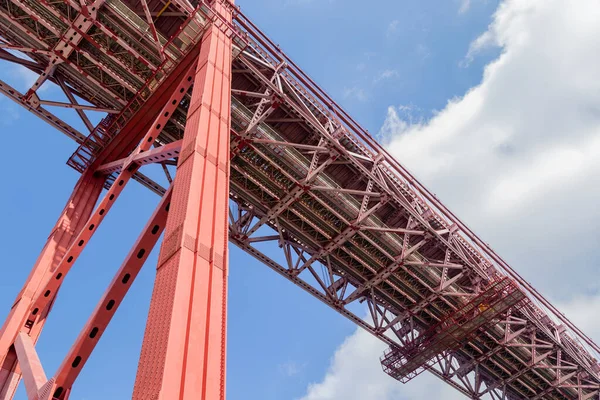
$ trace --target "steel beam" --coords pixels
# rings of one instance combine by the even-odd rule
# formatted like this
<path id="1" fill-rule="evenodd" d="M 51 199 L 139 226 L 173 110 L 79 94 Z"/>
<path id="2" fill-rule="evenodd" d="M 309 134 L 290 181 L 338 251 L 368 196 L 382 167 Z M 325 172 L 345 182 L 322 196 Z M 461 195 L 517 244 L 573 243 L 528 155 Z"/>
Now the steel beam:
<path id="1" fill-rule="evenodd" d="M 165 112 L 171 113 L 191 85 L 191 77 L 188 81 L 186 72 L 197 56 L 192 50 L 186 57 L 148 100 L 149 106 L 141 112 L 137 113 L 122 130 L 122 135 L 100 154 L 96 164 L 92 165 L 82 176 L 71 198 L 51 235 L 24 288 L 18 297 L 0 333 L 0 400 L 12 399 L 21 375 L 12 344 L 20 331 L 26 331 L 35 343 L 40 333 L 58 288 L 71 266 L 107 212 L 106 206 L 111 206 L 131 173 L 137 169 L 125 170 L 124 175 L 104 198 L 104 204 L 98 207 L 92 216 L 92 210 L 104 185 L 105 177 L 94 174 L 94 169 L 102 160 L 111 161 L 129 153 L 131 146 L 143 139 L 139 150 L 148 149 L 166 121 Z M 155 116 L 155 120 L 148 119 L 148 115 Z M 6 87 L 9 95 L 12 88 Z M 178 83 L 185 81 L 182 87 Z M 146 131 L 146 138 L 141 137 Z M 19 96 L 18 101 L 24 105 Z M 146 122 L 139 123 L 140 119 Z M 160 124 L 156 123 L 160 119 Z"/>
<path id="2" fill-rule="evenodd" d="M 130 159 L 131 162 L 141 166 L 142 165 L 161 162 L 169 159 L 178 157 L 181 149 L 182 139 L 150 150 L 136 155 Z M 127 159 L 122 159 L 102 165 L 95 171 L 98 173 L 108 174 L 121 170 L 126 160 Z"/>
<path id="3" fill-rule="evenodd" d="M 139 154 L 148 151 L 175 109 L 191 85 L 191 68 L 173 89 L 167 101 L 134 151 L 125 161 L 121 171 L 108 191 L 86 224 L 87 229 L 82 230 L 68 248 L 63 258 L 53 271 L 52 277 L 45 282 L 43 288 L 37 296 L 34 303 L 30 308 L 30 315 L 28 321 L 35 321 L 38 312 L 44 310 L 49 304 L 50 295 L 55 293 L 71 268 L 118 198 L 126 185 L 132 178 L 139 166 L 131 161 Z"/>
<path id="4" fill-rule="evenodd" d="M 156 277 L 133 396 L 134 399 L 225 399 L 225 373 L 227 282 L 227 221 L 229 166 L 231 66 L 232 41 L 213 24 L 202 38 L 198 65 L 174 186 L 172 205 L 159 258 Z M 231 21 L 231 11 L 220 0 L 214 3 L 215 12 L 227 20 Z"/>
<path id="5" fill-rule="evenodd" d="M 22 94 L 14 88 L 6 83 L 0 80 L 0 92 L 16 103 L 21 106 L 34 115 L 46 122 L 78 143 L 83 143 L 85 139 L 85 136 L 77 130 L 51 113 L 41 106 L 36 108 L 31 107 L 27 102 L 24 94 Z"/>
<path id="6" fill-rule="evenodd" d="M 37 339 L 45 322 L 47 310 L 39 313 L 39 318 L 32 324 L 25 324 L 28 312 L 31 308 L 34 300 L 40 293 L 42 285 L 48 280 L 52 270 L 57 267 L 67 248 L 73 243 L 75 236 L 84 229 L 85 223 L 91 214 L 94 205 L 99 197 L 104 181 L 104 177 L 96 177 L 89 173 L 82 175 L 49 237 L 28 278 L 22 290 L 19 294 L 11 310 L 0 331 L 0 399 L 5 400 L 12 399 L 21 375 L 17 367 L 13 344 L 18 334 L 24 332 L 31 336 L 34 343 Z M 55 292 L 47 297 L 49 303 L 55 298 Z"/>
<path id="7" fill-rule="evenodd" d="M 21 370 L 23 374 L 23 379 L 27 395 L 29 399 L 33 399 L 37 397 L 40 390 L 47 382 L 47 378 L 34 346 L 34 344 L 30 336 L 24 332 L 20 332 L 17 336 L 14 345 Z"/>
<path id="8" fill-rule="evenodd" d="M 54 376 L 53 398 L 62 399 L 68 395 L 75 380 L 81 371 L 121 303 L 162 233 L 165 227 L 171 199 L 171 188 L 162 198 L 156 209 L 118 271 L 76 340 L 61 364 Z"/>

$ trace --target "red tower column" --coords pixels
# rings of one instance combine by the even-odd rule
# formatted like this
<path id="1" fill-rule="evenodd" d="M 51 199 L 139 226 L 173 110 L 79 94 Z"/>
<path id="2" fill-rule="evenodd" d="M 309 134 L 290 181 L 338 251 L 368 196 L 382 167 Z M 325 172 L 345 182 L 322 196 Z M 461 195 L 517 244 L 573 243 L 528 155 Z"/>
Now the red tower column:
<path id="1" fill-rule="evenodd" d="M 231 39 L 213 25 L 203 37 L 177 172 L 173 187 L 173 195 L 157 269 L 156 277 L 133 396 L 134 399 L 225 399 L 225 361 L 226 331 L 228 194 L 230 131 Z M 215 10 L 231 22 L 231 5 L 225 0 L 216 0 Z"/>
<path id="2" fill-rule="evenodd" d="M 63 257 L 65 252 L 76 236 L 83 228 L 90 215 L 103 187 L 104 177 L 94 177 L 92 173 L 85 173 L 79 180 L 74 191 L 51 233 L 22 290 L 19 294 L 5 322 L 0 331 L 0 400 L 7 400 L 13 397 L 21 376 L 20 369 L 17 362 L 17 356 L 13 345 L 19 332 L 26 332 L 35 343 L 38 338 L 50 308 L 46 308 L 32 326 L 25 326 L 25 322 L 29 314 L 32 303 L 41 289 Z"/>

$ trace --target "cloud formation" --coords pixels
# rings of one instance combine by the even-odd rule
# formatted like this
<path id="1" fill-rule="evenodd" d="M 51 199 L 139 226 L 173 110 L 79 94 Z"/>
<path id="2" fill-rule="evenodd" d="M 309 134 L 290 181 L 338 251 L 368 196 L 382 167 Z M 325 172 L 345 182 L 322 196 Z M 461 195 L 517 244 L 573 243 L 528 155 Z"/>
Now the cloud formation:
<path id="1" fill-rule="evenodd" d="M 566 291 L 555 294 L 562 299 L 582 284 L 589 285 L 584 273 L 592 271 L 592 261 L 577 263 L 582 273 L 566 283 L 560 273 L 574 254 L 590 255 L 599 233 L 600 211 L 595 205 L 600 198 L 600 187 L 590 184 L 600 177 L 600 81 L 596 78 L 600 62 L 600 24 L 600 6 L 594 0 L 584 0 L 574 3 L 563 0 L 537 1 L 511 0 L 500 5 L 488 30 L 473 42 L 469 54 L 473 55 L 486 46 L 501 46 L 501 54 L 485 68 L 482 82 L 468 91 L 463 97 L 452 100 L 429 121 L 411 124 L 402 119 L 396 107 L 390 107 L 381 134 L 387 138 L 389 149 L 451 208 L 504 255 L 516 268 L 537 279 L 545 289 L 559 287 Z M 590 292 L 598 287 L 585 287 Z"/>
<path id="2" fill-rule="evenodd" d="M 309 385 L 306 395 L 300 400 L 362 400 L 366 399 L 389 400 L 407 400 L 411 399 L 420 400 L 429 399 L 462 400 L 461 395 L 453 389 L 445 386 L 434 376 L 426 373 L 417 377 L 411 385 L 403 385 L 383 373 L 378 357 L 385 350 L 385 345 L 366 331 L 359 328 L 354 334 L 348 337 L 338 349 L 332 359 L 331 364 L 322 382 Z"/>
<path id="3" fill-rule="evenodd" d="M 459 14 L 467 13 L 466 12 L 470 9 L 471 5 L 471 0 L 462 0 L 460 1 Z"/>
<path id="4" fill-rule="evenodd" d="M 388 25 L 386 33 L 388 37 L 388 38 L 392 37 L 396 35 L 400 25 L 400 21 L 396 19 L 394 20 L 392 20 Z"/>
<path id="5" fill-rule="evenodd" d="M 366 91 L 362 88 L 358 86 L 354 86 L 350 87 L 344 88 L 343 94 L 345 99 L 350 99 L 357 100 L 363 102 L 367 100 L 368 98 Z"/>
<path id="6" fill-rule="evenodd" d="M 399 75 L 398 71 L 394 69 L 386 69 L 382 71 L 374 78 L 373 83 L 376 84 L 380 82 L 392 79 L 397 78 Z"/>
<path id="7" fill-rule="evenodd" d="M 406 109 L 391 105 L 380 133 L 391 152 L 429 187 L 454 211 L 536 286 L 588 334 L 600 341 L 600 324 L 595 313 L 600 305 L 599 284 L 595 278 L 600 260 L 596 254 L 600 233 L 600 105 L 600 23 L 600 4 L 594 0 L 506 0 L 500 4 L 487 31 L 473 42 L 466 57 L 467 62 L 487 48 L 497 46 L 501 51 L 498 57 L 486 66 L 481 82 L 461 97 L 449 101 L 445 108 L 426 121 L 412 121 L 404 118 Z M 435 378 L 425 374 L 406 386 L 394 381 L 381 372 L 378 359 L 385 346 L 359 329 L 337 349 L 328 372 L 321 382 L 310 385 L 303 400 L 331 400 L 372 398 L 421 400 L 435 398 L 452 399 L 461 397 Z"/>

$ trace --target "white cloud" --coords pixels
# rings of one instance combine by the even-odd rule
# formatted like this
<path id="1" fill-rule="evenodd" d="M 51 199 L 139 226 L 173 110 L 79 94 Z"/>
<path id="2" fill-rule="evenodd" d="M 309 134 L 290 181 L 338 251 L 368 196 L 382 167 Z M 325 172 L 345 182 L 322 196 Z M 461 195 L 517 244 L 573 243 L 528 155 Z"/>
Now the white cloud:
<path id="1" fill-rule="evenodd" d="M 367 94 L 364 89 L 357 86 L 352 86 L 354 87 L 344 88 L 343 94 L 344 98 L 357 100 L 362 102 L 367 100 L 368 98 Z"/>
<path id="2" fill-rule="evenodd" d="M 528 276 L 536 276 L 543 288 L 558 287 L 557 297 L 564 298 L 580 284 L 588 284 L 584 273 L 592 271 L 591 263 L 578 265 L 582 272 L 565 283 L 559 273 L 570 258 L 566 254 L 591 254 L 600 231 L 600 210 L 596 205 L 600 197 L 600 186 L 589 184 L 600 180 L 600 82 L 597 77 L 600 60 L 600 5 L 592 0 L 584 0 L 574 3 L 563 0 L 512 0 L 501 3 L 488 30 L 470 48 L 479 49 L 486 43 L 501 45 L 502 53 L 485 68 L 481 83 L 470 90 L 461 98 L 453 99 L 428 122 L 409 123 L 400 116 L 396 107 L 391 107 L 381 133 L 389 140 L 389 149 L 461 217 Z"/>
<path id="3" fill-rule="evenodd" d="M 470 44 L 469 49 L 464 59 L 458 64 L 463 67 L 467 67 L 479 53 L 485 49 L 492 47 L 496 45 L 494 36 L 491 31 L 488 30 L 481 35 Z"/>
<path id="4" fill-rule="evenodd" d="M 577 295 L 569 302 L 565 304 L 558 304 L 558 308 L 575 324 L 597 343 L 600 342 L 600 320 L 598 317 L 598 310 L 600 310 L 600 294 L 594 295 Z"/>
<path id="5" fill-rule="evenodd" d="M 14 103 L 6 98 L 0 98 L 0 110 L 2 113 L 2 118 L 0 121 L 0 125 L 5 126 L 9 126 L 14 125 L 15 122 L 20 119 L 20 110 L 19 106 Z"/>
<path id="6" fill-rule="evenodd" d="M 600 4 L 595 0 L 506 0 L 500 5 L 488 30 L 470 45 L 467 60 L 489 46 L 500 46 L 501 54 L 486 67 L 481 82 L 462 97 L 450 100 L 445 108 L 426 122 L 405 117 L 410 108 L 391 106 L 380 133 L 393 154 L 428 186 L 454 211 L 545 294 L 589 335 L 600 341 L 600 323 L 597 317 L 600 301 L 597 267 L 600 259 L 596 254 L 600 235 L 600 84 L 598 77 L 600 62 Z M 373 398 L 422 400 L 436 398 L 450 399 L 458 395 L 431 376 L 425 374 L 405 386 L 392 380 L 380 370 L 378 358 L 385 346 L 364 332 L 358 330 L 339 347 L 323 380 L 310 386 L 303 400 L 327 400 Z"/>
<path id="7" fill-rule="evenodd" d="M 382 81 L 391 79 L 396 78 L 400 75 L 399 74 L 397 70 L 391 69 L 386 69 L 378 74 L 374 79 L 374 83 L 378 83 Z"/>
<path id="8" fill-rule="evenodd" d="M 13 81 L 16 89 L 23 93 L 30 89 L 37 80 L 40 75 L 20 65 L 12 64 L 7 72 Z M 47 81 L 38 89 L 38 93 L 46 91 L 53 85 L 51 82 Z"/>
<path id="9" fill-rule="evenodd" d="M 387 36 L 390 37 L 395 36 L 398 30 L 400 22 L 399 20 L 393 20 L 388 24 L 387 31 Z"/>
<path id="10" fill-rule="evenodd" d="M 21 91 L 25 91 L 31 87 L 35 83 L 39 76 L 38 74 L 24 67 L 19 65 L 13 64 L 9 70 L 10 77 L 14 79 L 17 84 L 17 88 Z"/>
<path id="11" fill-rule="evenodd" d="M 356 332 L 347 338 L 337 350 L 331 361 L 331 364 L 323 380 L 319 383 L 309 385 L 306 395 L 300 400 L 360 400 L 367 399 L 390 400 L 418 400 L 433 399 L 458 400 L 463 398 L 458 392 L 444 385 L 435 377 L 427 373 L 422 374 L 408 385 L 403 385 L 384 373 L 379 362 L 379 357 L 386 347 L 381 341 L 362 329 L 358 327 Z"/>
<path id="12" fill-rule="evenodd" d="M 428 59 L 431 55 L 431 51 L 428 46 L 427 46 L 423 44 L 418 44 L 416 47 L 415 52 L 420 59 L 424 60 Z"/>
<path id="13" fill-rule="evenodd" d="M 288 361 L 279 365 L 279 370 L 284 376 L 288 377 L 292 377 L 302 372 L 306 366 L 306 364 L 299 364 L 296 362 L 292 361 Z"/>
<path id="14" fill-rule="evenodd" d="M 360 72 L 363 72 L 368 70 L 371 66 L 373 59 L 377 57 L 377 53 L 369 51 L 370 52 L 364 52 L 362 55 L 361 59 L 356 65 L 356 70 Z"/>
<path id="15" fill-rule="evenodd" d="M 458 0 L 459 4 L 458 14 L 464 14 L 471 10 L 475 2 L 472 0 Z M 489 0 L 479 0 L 479 2 L 486 3 L 490 2 L 489 1 Z"/>
<path id="16" fill-rule="evenodd" d="M 412 103 L 395 106 L 389 106 L 387 112 L 387 116 L 382 127 L 376 136 L 380 143 L 389 144 L 397 135 L 398 131 L 405 131 L 411 126 L 422 124 L 424 121 L 421 115 L 423 110 L 419 107 Z"/>
<path id="17" fill-rule="evenodd" d="M 406 384 L 402 384 L 387 375 L 382 371 L 379 358 L 386 348 L 385 344 L 360 327 L 353 334 L 346 338 L 336 351 L 325 376 L 321 382 L 309 384 L 305 396 L 300 400 L 360 400 L 367 399 L 390 400 L 427 400 L 431 399 L 462 400 L 464 396 L 431 374 L 425 372 Z M 575 323 L 589 335 L 593 338 L 600 339 L 600 321 L 597 317 L 597 311 L 600 307 L 600 295 L 594 296 L 580 296 L 565 304 L 559 304 L 558 307 Z"/>
<path id="18" fill-rule="evenodd" d="M 461 14 L 465 13 L 470 9 L 471 5 L 471 0 L 461 0 L 459 9 L 459 13 Z"/>

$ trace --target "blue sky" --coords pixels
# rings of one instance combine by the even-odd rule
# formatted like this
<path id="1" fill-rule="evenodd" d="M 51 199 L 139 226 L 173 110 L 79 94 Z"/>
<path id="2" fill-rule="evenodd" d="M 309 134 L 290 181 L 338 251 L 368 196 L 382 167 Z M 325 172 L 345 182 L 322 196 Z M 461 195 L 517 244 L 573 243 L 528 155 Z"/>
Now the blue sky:
<path id="1" fill-rule="evenodd" d="M 530 113 L 492 116 L 486 110 L 507 109 L 525 94 L 516 90 L 539 72 L 546 72 L 544 52 L 519 51 L 522 37 L 534 39 L 545 18 L 554 18 L 563 3 L 554 0 L 525 13 L 521 1 L 507 1 L 494 18 L 498 1 L 378 1 L 369 6 L 363 1 L 318 0 L 240 0 L 241 8 L 312 77 L 374 134 L 383 138 L 392 150 L 467 221 L 527 276 L 583 322 L 590 304 L 599 305 L 597 283 L 577 277 L 560 282 L 565 263 L 575 259 L 583 277 L 598 261 L 593 248 L 599 237 L 600 216 L 590 208 L 600 196 L 580 179 L 590 182 L 600 176 L 596 165 L 568 174 L 569 168 L 550 176 L 547 184 L 524 191 L 524 184 L 545 182 L 547 164 L 526 164 L 545 152 L 529 131 L 549 133 L 541 141 L 573 146 L 599 138 L 593 115 L 586 126 L 575 126 L 571 120 L 549 121 L 545 111 L 557 109 L 576 114 L 582 110 L 598 110 L 598 98 L 588 96 L 588 89 L 553 86 L 564 71 L 555 71 L 530 90 L 542 97 L 569 93 L 569 103 L 546 104 L 536 108 L 533 96 L 516 105 Z M 358 393 L 369 383 L 383 390 L 378 398 L 426 399 L 418 389 L 404 390 L 399 383 L 388 381 L 377 365 L 381 350 L 342 317 L 234 247 L 230 247 L 228 398 L 233 400 L 260 399 L 293 399 L 324 400 L 351 399 L 351 395 L 329 395 L 327 390 L 341 393 L 340 384 Z M 6 315 L 78 177 L 65 163 L 75 147 L 73 142 L 2 97 L 0 104 L 5 116 L 1 126 L 5 148 L 5 182 L 1 202 L 0 261 L 3 277 L 0 281 L 0 320 Z M 66 280 L 37 348 L 48 376 L 56 369 L 157 203 L 157 197 L 133 182 L 128 186 Z M 156 263 L 155 250 L 76 383 L 72 399 L 127 399 L 132 390 Z M 514 134 L 510 142 L 499 143 L 516 158 L 490 164 L 486 180 L 476 174 L 481 160 L 471 158 L 486 148 L 480 136 L 495 137 L 490 125 Z M 23 90 L 32 78 L 5 63 L 0 78 Z M 566 153 L 561 162 L 576 166 L 582 156 L 584 166 L 595 153 Z M 500 197 L 505 208 L 482 197 L 490 193 L 521 193 L 517 199 Z M 541 228 L 552 217 L 562 224 L 549 241 Z M 573 69 L 586 62 L 598 70 L 598 59 L 587 60 L 578 52 Z M 574 200 L 588 219 L 568 213 Z M 519 165 L 524 174 L 502 175 L 512 165 Z M 559 141 L 569 126 L 573 141 L 566 144 Z M 548 253 L 558 243 L 571 251 Z M 553 136 L 548 122 L 565 128 Z M 50 86 L 42 95 L 53 98 L 58 92 Z M 352 370 L 352 364 L 368 365 L 369 371 Z M 452 138 L 452 144 L 440 150 L 439 143 Z M 448 161 L 436 169 L 430 159 Z M 412 387 L 432 385 L 430 381 L 415 382 Z M 563 184 L 571 198 L 556 188 Z M 570 42 L 557 44 L 572 49 Z M 482 146 L 468 149 L 472 142 Z M 564 154 L 553 148 L 551 154 Z M 21 387 L 18 398 L 25 398 Z M 531 197 L 531 202 L 517 202 Z"/>
<path id="2" fill-rule="evenodd" d="M 442 108 L 448 99 L 461 94 L 479 80 L 486 58 L 479 59 L 468 70 L 459 66 L 469 47 L 470 42 L 486 28 L 497 3 L 493 1 L 478 2 L 463 12 L 459 12 L 461 4 L 457 1 L 426 0 L 417 2 L 383 0 L 366 7 L 363 1 L 272 0 L 266 1 L 239 2 L 243 10 L 311 76 L 350 111 L 365 126 L 373 132 L 378 132 L 385 117 L 385 110 L 388 104 L 412 104 L 419 108 L 419 115 L 429 116 L 433 110 Z"/>

